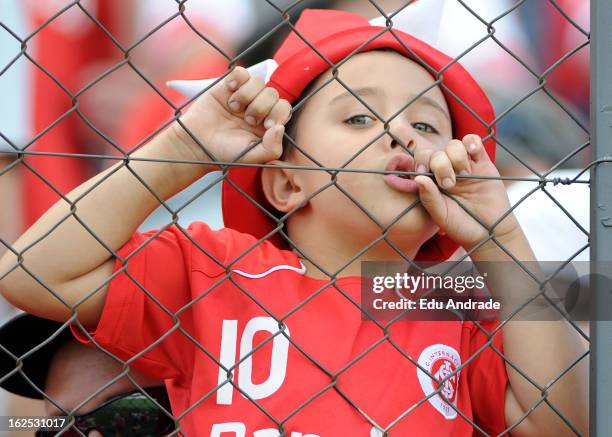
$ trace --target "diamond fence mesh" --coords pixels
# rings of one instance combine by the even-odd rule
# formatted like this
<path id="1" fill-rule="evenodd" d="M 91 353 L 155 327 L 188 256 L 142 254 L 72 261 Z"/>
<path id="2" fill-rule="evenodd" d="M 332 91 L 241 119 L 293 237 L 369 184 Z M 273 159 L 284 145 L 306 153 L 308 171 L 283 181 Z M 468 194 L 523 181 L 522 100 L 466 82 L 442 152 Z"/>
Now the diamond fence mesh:
<path id="1" fill-rule="evenodd" d="M 436 66 L 421 57 L 418 44 L 409 46 L 397 26 L 398 18 L 429 1 L 397 2 L 392 9 L 374 0 L 362 2 L 379 16 L 376 29 L 339 60 L 332 59 L 320 41 L 294 23 L 305 6 L 327 7 L 331 3 L 258 1 L 255 6 L 273 17 L 243 49 L 231 50 L 214 31 L 205 30 L 189 12 L 194 1 L 167 1 L 175 11 L 126 44 L 86 1 L 57 2 L 33 31 L 22 35 L 2 20 L 0 26 L 21 48 L 0 71 L 0 79 L 23 61 L 62 98 L 63 111 L 22 142 L 0 131 L 6 146 L 0 177 L 18 169 L 41 182 L 64 209 L 21 245 L 0 234 L 0 241 L 7 251 L 0 275 L 8 290 L 18 272 L 25 272 L 31 287 L 54 297 L 65 307 L 63 321 L 26 352 L 4 341 L 0 346 L 11 367 L 0 378 L 0 384 L 22 379 L 34 397 L 43 399 L 69 420 L 60 433 L 85 436 L 90 429 L 106 426 L 107 435 L 229 435 L 282 436 L 349 435 L 511 435 L 585 434 L 585 412 L 567 411 L 573 405 L 580 411 L 582 386 L 574 395 L 555 395 L 556 390 L 568 390 L 563 380 L 583 371 L 591 359 L 590 416 L 591 435 L 603 436 L 610 428 L 608 351 L 610 346 L 609 297 L 595 292 L 596 319 L 589 325 L 571 320 L 519 321 L 521 312 L 540 300 L 554 307 L 547 287 L 563 269 L 591 251 L 591 261 L 609 261 L 608 238 L 609 128 L 610 87 L 603 74 L 610 65 L 610 34 L 605 24 L 612 14 L 612 6 L 603 0 L 591 0 L 596 60 L 591 75 L 593 106 L 590 125 L 579 103 L 570 104 L 555 85 L 557 72 L 590 49 L 591 34 L 561 2 L 515 1 L 495 16 L 482 17 L 472 1 L 449 1 L 485 29 L 485 33 Z M 494 323 L 468 319 L 471 338 L 481 338 L 455 355 L 444 345 L 428 360 L 420 340 L 401 333 L 410 331 L 407 310 L 382 321 L 365 308 L 352 282 L 355 266 L 383 245 L 389 258 L 423 269 L 397 240 L 396 227 L 423 209 L 417 195 L 387 218 L 344 177 L 399 175 L 405 182 L 420 174 L 436 177 L 435 170 L 364 165 L 384 141 L 405 155 L 417 157 L 413 142 L 401 129 L 402 116 L 438 88 L 450 107 L 475 121 L 486 144 L 495 145 L 501 174 L 457 174 L 457 183 L 472 181 L 522 183 L 508 210 L 490 221 L 450 188 L 442 190 L 455 208 L 486 229 L 484 239 L 451 257 L 456 265 L 490 247 L 504 256 L 504 277 L 519 285 L 523 275 L 535 292 Z M 241 65 L 247 67 L 270 56 L 268 44 L 278 45 L 288 33 L 324 62 L 326 72 L 293 103 L 292 118 L 284 133 L 282 163 L 257 163 L 243 159 L 263 144 L 257 140 L 231 159 L 216 154 L 184 115 Z M 41 351 L 66 333 L 70 324 L 119 369 L 71 405 L 52 397 L 43 382 L 28 373 L 27 360 L 43 361 Z M 414 95 L 394 97 L 402 105 L 384 109 L 345 72 L 367 47 L 386 37 L 433 78 Z M 68 84 L 33 49 L 48 28 L 70 14 L 95 30 L 111 54 L 105 67 L 90 71 L 77 89 Z M 219 78 L 203 84 L 187 100 L 176 98 L 139 54 L 140 47 L 155 44 L 165 28 L 179 25 L 217 65 L 201 75 Z M 309 116 L 308 105 L 332 86 L 346 94 L 376 126 L 340 163 L 329 160 L 300 139 L 330 136 L 324 146 L 333 146 L 333 133 L 324 125 L 298 137 L 299 121 Z M 49 281 L 50 272 L 28 261 L 28 254 L 74 222 L 102 247 L 115 271 L 65 288 Z M 120 250 L 130 235 L 100 236 L 94 215 L 82 212 L 113 178 L 129 173 L 149 194 L 146 209 L 161 205 L 163 221 L 156 229 L 135 237 Z M 557 229 L 555 220 L 569 221 L 575 239 L 557 259 L 557 267 L 542 277 L 497 232 L 509 216 L 534 207 L 533 198 L 542 210 L 535 213 L 543 228 Z M 330 262 L 315 255 L 309 241 L 295 238 L 295 223 L 316 230 L 299 216 L 317 197 L 337 200 L 318 215 L 350 203 L 355 222 L 365 221 L 377 236 L 366 242 L 349 228 L 341 241 L 354 241 L 350 255 Z M 540 65 L 496 31 L 508 20 L 521 14 L 531 20 L 543 3 L 547 14 L 579 36 L 578 42 Z M 233 222 L 266 220 L 263 234 L 237 241 L 218 230 L 213 243 L 198 237 L 199 227 L 186 227 L 180 218 L 204 197 L 219 192 L 224 183 L 228 201 L 239 199 L 244 212 Z M 494 49 L 503 66 L 487 65 L 493 77 L 508 68 L 523 79 L 500 90 L 500 82 L 487 88 L 496 106 L 496 116 L 486 120 L 447 80 L 459 63 L 477 59 L 484 46 Z M 147 103 L 165 107 L 170 114 L 144 134 L 124 142 L 103 122 L 115 114 L 111 107 L 88 107 L 81 102 L 99 86 L 104 94 L 125 92 L 126 107 L 132 97 L 128 89 L 106 88 L 110 80 L 120 84 L 119 71 L 130 75 L 129 84 L 148 89 L 147 98 L 121 112 L 120 124 L 134 124 Z M 230 177 L 234 170 L 282 169 L 289 175 L 311 174 L 317 185 L 300 202 L 281 214 L 246 189 L 242 180 Z M 114 383 L 127 380 L 151 402 L 156 415 L 122 421 L 94 415 L 94 425 L 83 425 L 82 412 Z M 537 368 L 538 357 L 520 357 L 520 341 L 499 340 L 501 333 L 525 334 L 546 324 L 564 325 L 586 349 L 564 353 L 562 344 L 548 344 L 541 357 L 558 356 L 561 363 L 551 373 Z M 177 180 L 183 168 L 212 168 L 216 169 L 177 202 L 142 168 L 172 164 Z M 94 333 L 86 307 L 112 284 L 126 302 L 137 294 L 143 314 L 114 312 L 104 320 L 104 333 Z M 61 176 L 49 177 L 48 167 L 67 159 L 98 169 L 117 165 L 71 196 Z M 149 146 L 170 127 L 198 145 L 194 160 L 161 155 L 143 157 L 134 153 Z M 285 273 L 303 276 L 305 269 L 325 278 L 301 293 L 284 292 L 293 282 L 279 279 L 275 289 L 264 290 L 256 279 Z M 45 149 L 39 145 L 69 123 L 96 147 L 74 151 L 59 144 Z M 562 192 L 578 187 L 579 193 L 591 186 L 592 229 L 575 216 L 578 192 Z M 165 380 L 172 408 L 151 394 L 134 369 Z M 509 377 L 509 387 L 529 394 L 500 397 L 493 375 L 498 361 Z M 289 247 L 300 263 L 281 266 L 270 252 L 269 240 Z M 383 412 L 375 406 L 392 392 L 410 392 Z M 143 430 L 142 423 L 165 417 L 175 429 Z M 37 301 L 25 302 L 8 298 L 24 310 L 45 316 Z M 535 135 L 524 132 L 534 117 L 552 113 L 549 126 L 535 122 Z M 420 335 L 433 335 L 446 321 L 426 321 Z M 188 280 L 171 271 L 183 258 L 190 263 Z M 404 387 L 393 379 L 403 372 L 411 373 L 415 387 Z M 466 398 L 467 383 L 485 386 Z M 350 339 L 351 330 L 368 325 L 357 340 Z M 447 352 L 442 370 L 431 363 Z M 591 147 L 590 126 L 595 126 L 595 147 Z M 231 246 L 235 253 L 217 247 L 218 241 Z M 117 224 L 132 214 L 117 212 Z M 161 321 L 153 327 L 144 329 L 153 317 Z M 505 416 L 502 429 L 491 422 Z M 279 397 L 284 383 L 291 394 Z M 556 220 L 543 210 L 558 210 Z M 170 239 L 181 251 L 167 249 Z M 507 411 L 512 401 L 518 405 L 512 414 Z M 526 147 L 516 144 L 522 134 Z M 140 327 L 146 332 L 120 330 Z M 551 430 L 538 428 L 545 420 Z M 107 205 L 99 205 L 101 218 Z M 434 7 L 424 14 L 440 13 Z"/>

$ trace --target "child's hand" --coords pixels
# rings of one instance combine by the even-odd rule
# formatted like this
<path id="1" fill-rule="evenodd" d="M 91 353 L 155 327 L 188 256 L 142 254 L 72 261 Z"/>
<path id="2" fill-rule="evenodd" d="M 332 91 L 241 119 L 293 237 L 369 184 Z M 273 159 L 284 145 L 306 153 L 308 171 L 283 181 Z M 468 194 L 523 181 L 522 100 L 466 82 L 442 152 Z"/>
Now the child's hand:
<path id="1" fill-rule="evenodd" d="M 420 200 L 433 219 L 444 233 L 468 250 L 485 239 L 490 233 L 464 210 L 458 203 L 477 217 L 487 226 L 491 226 L 511 208 L 503 182 L 498 179 L 475 179 L 463 178 L 457 179 L 456 175 L 468 175 L 499 177 L 499 172 L 486 153 L 481 138 L 476 135 L 466 135 L 462 141 L 454 140 L 450 141 L 444 150 L 415 150 L 415 157 L 417 168 L 421 165 L 434 174 L 436 182 L 426 176 L 418 176 L 414 178 L 418 185 Z M 494 228 L 494 235 L 501 237 L 509 235 L 520 228 L 513 214 L 511 213 Z M 449 195 L 441 194 L 440 187 Z"/>
<path id="2" fill-rule="evenodd" d="M 172 127 L 179 144 L 186 148 L 188 159 L 205 160 L 214 160 L 222 162 L 235 161 L 245 150 L 250 150 L 237 162 L 250 163 L 265 163 L 280 157 L 282 150 L 282 141 L 284 130 L 284 125 L 290 118 L 291 106 L 288 101 L 279 98 L 278 92 L 270 87 L 265 87 L 262 79 L 251 76 L 247 70 L 237 66 L 229 75 L 197 99 L 180 119 L 197 140 L 205 147 L 210 156 L 202 149 L 186 130 L 176 122 Z"/>

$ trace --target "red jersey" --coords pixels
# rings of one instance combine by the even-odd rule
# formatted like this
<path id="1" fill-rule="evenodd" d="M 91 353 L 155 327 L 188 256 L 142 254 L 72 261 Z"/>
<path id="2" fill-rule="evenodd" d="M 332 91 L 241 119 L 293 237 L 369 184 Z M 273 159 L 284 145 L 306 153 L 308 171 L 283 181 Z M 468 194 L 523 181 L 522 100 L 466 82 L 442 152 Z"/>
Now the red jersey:
<path id="1" fill-rule="evenodd" d="M 227 228 L 215 232 L 203 223 L 193 223 L 184 233 L 174 226 L 163 232 L 136 233 L 119 252 L 127 267 L 112 280 L 99 324 L 92 336 L 102 346 L 124 360 L 139 356 L 134 365 L 143 371 L 166 380 L 174 416 L 185 414 L 180 421 L 184 433 L 189 436 L 240 437 L 270 437 L 284 432 L 287 437 L 381 436 L 384 428 L 393 436 L 468 436 L 476 433 L 469 419 L 490 435 L 505 430 L 504 405 L 507 377 L 504 361 L 488 343 L 489 337 L 471 322 L 398 320 L 386 329 L 375 322 L 363 319 L 360 309 L 360 277 L 342 277 L 334 282 L 308 277 L 296 254 Z M 503 354 L 501 331 L 491 338 L 490 345 Z M 481 324 L 490 332 L 497 326 L 491 322 Z M 81 342 L 88 340 L 74 330 Z M 116 271 L 125 265 L 118 259 Z"/>

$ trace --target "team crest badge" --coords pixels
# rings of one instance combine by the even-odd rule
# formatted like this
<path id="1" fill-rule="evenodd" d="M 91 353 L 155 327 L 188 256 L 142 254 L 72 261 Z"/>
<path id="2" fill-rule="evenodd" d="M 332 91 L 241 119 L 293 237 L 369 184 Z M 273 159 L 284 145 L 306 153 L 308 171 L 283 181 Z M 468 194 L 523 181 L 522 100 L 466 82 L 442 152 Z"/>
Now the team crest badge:
<path id="1" fill-rule="evenodd" d="M 457 406 L 457 394 L 459 383 L 460 372 L 454 373 L 460 366 L 461 362 L 459 354 L 454 348 L 444 344 L 434 344 L 424 349 L 418 358 L 418 362 L 420 366 L 431 374 L 435 380 L 431 378 L 428 374 L 419 368 L 417 368 L 417 376 L 424 393 L 428 396 L 437 391 L 442 386 L 441 390 L 436 394 L 428 399 L 430 404 L 447 419 L 455 419 L 457 415 L 456 409 L 452 408 Z"/>

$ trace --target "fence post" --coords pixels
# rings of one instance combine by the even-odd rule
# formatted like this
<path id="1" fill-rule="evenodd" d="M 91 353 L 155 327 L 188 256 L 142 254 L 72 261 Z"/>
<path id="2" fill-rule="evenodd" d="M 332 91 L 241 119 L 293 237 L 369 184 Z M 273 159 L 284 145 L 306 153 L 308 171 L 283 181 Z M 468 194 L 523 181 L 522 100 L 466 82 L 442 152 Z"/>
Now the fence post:
<path id="1" fill-rule="evenodd" d="M 610 73 L 612 69 L 612 4 L 609 0 L 591 0 L 591 37 L 590 54 L 591 64 L 590 79 L 591 105 L 590 109 L 591 123 L 592 160 L 612 159 L 612 83 Z M 602 276 L 594 275 L 595 282 L 592 292 L 592 306 L 590 328 L 590 436 L 595 437 L 602 437 L 609 434 L 612 429 L 612 415 L 609 410 L 612 403 L 612 317 L 612 294 L 605 280 L 596 280 Z M 591 167 L 591 229 L 591 273 L 611 274 L 600 266 L 609 265 L 612 260 L 612 162 L 603 162 Z"/>

